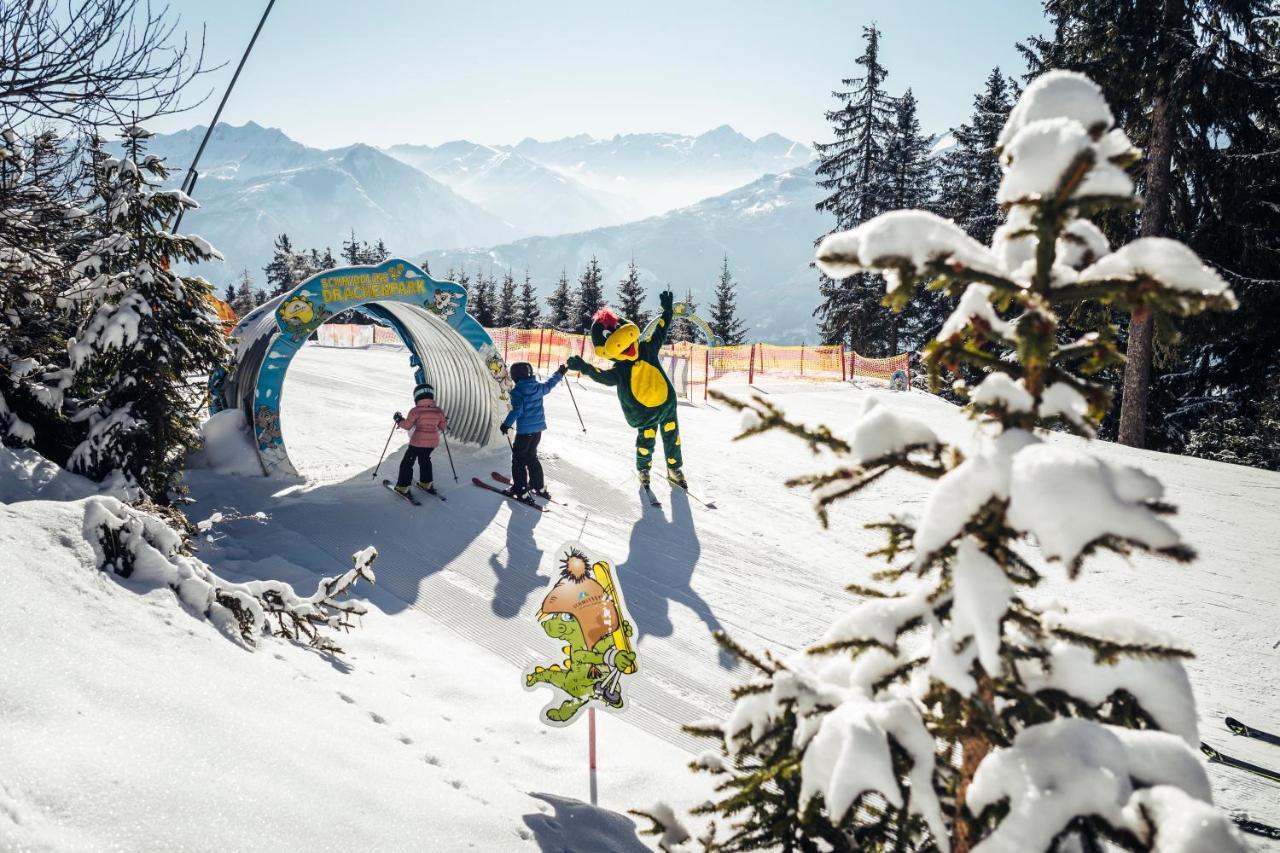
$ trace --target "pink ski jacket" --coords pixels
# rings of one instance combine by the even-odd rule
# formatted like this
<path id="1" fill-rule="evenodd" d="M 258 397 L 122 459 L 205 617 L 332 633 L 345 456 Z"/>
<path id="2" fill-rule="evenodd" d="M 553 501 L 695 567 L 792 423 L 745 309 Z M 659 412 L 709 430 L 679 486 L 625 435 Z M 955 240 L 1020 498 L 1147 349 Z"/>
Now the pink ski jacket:
<path id="1" fill-rule="evenodd" d="M 403 420 L 399 423 L 399 427 L 410 431 L 410 445 L 415 447 L 434 448 L 440 445 L 440 432 L 447 427 L 447 420 L 441 408 L 432 399 L 422 399 L 416 403 Z"/>

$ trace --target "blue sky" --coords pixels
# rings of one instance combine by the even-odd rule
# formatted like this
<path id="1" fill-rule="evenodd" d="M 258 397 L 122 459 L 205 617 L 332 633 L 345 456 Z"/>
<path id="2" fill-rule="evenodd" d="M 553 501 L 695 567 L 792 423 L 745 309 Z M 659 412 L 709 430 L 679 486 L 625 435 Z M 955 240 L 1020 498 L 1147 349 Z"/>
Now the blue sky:
<path id="1" fill-rule="evenodd" d="M 513 143 L 527 136 L 546 139 L 581 133 L 597 136 L 649 131 L 696 133 L 727 123 L 753 138 L 772 131 L 807 142 L 827 136 L 823 112 L 834 104 L 829 92 L 859 68 L 852 62 L 862 49 L 861 26 L 874 20 L 881 26 L 888 87 L 895 95 L 910 85 L 918 96 L 924 128 L 939 132 L 967 118 L 973 95 L 993 66 L 1022 73 L 1014 42 L 1047 27 L 1037 0 L 778 1 L 660 0 L 626 4 L 575 0 L 435 2 L 404 0 L 278 0 L 222 119 L 237 124 L 253 119 L 316 147 L 334 147 L 360 141 L 382 146 L 402 142 L 437 144 L 458 137 L 486 143 Z M 192 112 L 151 123 L 160 132 L 208 122 L 266 0 L 169 0 L 187 28 L 207 24 L 207 59 L 228 66 L 202 80 L 202 91 L 214 88 L 214 97 Z"/>

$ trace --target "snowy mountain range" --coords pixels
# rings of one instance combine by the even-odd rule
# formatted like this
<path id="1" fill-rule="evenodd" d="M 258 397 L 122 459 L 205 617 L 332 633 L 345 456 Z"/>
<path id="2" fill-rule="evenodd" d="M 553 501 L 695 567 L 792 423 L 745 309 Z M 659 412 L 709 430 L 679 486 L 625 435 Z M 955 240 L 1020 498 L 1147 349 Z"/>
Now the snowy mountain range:
<path id="1" fill-rule="evenodd" d="M 362 144 L 327 151 L 303 145 L 276 129 L 250 122 L 240 127 L 219 123 L 204 153 L 194 195 L 203 208 L 187 215 L 182 227 L 208 239 L 227 257 L 224 264 L 203 266 L 199 271 L 219 284 L 232 279 L 244 267 L 256 275 L 270 257 L 273 238 L 288 232 L 295 246 L 338 249 L 351 233 L 370 242 L 382 238 L 393 253 L 413 256 L 424 251 L 502 244 L 525 237 L 576 232 L 629 222 L 738 187 L 767 173 L 790 169 L 810 159 L 812 150 L 775 134 L 753 141 L 725 126 L 695 137 L 675 134 L 631 134 L 600 141 L 584 135 L 548 142 L 527 139 L 515 146 L 491 146 L 460 140 L 437 146 L 401 144 L 384 151 Z M 154 136 L 148 150 L 166 159 L 177 185 L 197 149 L 205 127 Z"/>
<path id="2" fill-rule="evenodd" d="M 767 175 L 734 190 L 664 214 L 628 224 L 557 236 L 528 238 L 482 250 L 450 250 L 427 252 L 424 258 L 438 277 L 465 266 L 470 273 L 479 268 L 528 270 L 545 297 L 564 269 L 573 280 L 593 255 L 600 261 L 606 280 L 606 294 L 611 300 L 629 262 L 634 258 L 655 306 L 657 289 L 669 284 L 681 299 L 689 288 L 699 306 L 708 307 L 725 254 L 738 287 L 737 308 L 748 327 L 749 338 L 785 343 L 815 342 L 816 336 L 812 311 L 818 303 L 817 273 L 809 268 L 814 238 L 830 229 L 828 217 L 813 210 L 823 193 L 814 182 L 814 167 L 812 163 L 778 175 Z"/>

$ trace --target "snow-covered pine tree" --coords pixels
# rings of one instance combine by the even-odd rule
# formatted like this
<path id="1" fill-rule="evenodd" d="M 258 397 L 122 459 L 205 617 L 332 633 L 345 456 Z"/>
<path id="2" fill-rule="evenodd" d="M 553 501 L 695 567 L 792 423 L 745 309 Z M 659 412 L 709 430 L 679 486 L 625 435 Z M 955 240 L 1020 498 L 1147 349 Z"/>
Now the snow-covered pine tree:
<path id="1" fill-rule="evenodd" d="M 340 257 L 349 265 L 359 265 L 364 262 L 362 259 L 367 248 L 363 243 L 357 240 L 354 229 L 350 229 L 350 239 L 343 242 L 340 252 Z"/>
<path id="2" fill-rule="evenodd" d="M 197 446 L 204 388 L 192 378 L 207 374 L 224 362 L 228 354 L 221 328 L 207 298 L 213 290 L 204 279 L 179 275 L 170 269 L 171 262 L 202 262 L 222 257 L 200 237 L 169 234 L 165 225 L 182 209 L 197 206 L 180 191 L 157 188 L 169 174 L 160 158 L 144 154 L 149 132 L 134 125 L 124 130 L 124 157 L 95 157 L 91 164 L 95 194 L 89 210 L 102 234 L 78 259 L 73 271 L 84 278 L 73 285 L 66 298 L 93 311 L 68 350 L 81 398 L 75 417 L 87 424 L 88 434 L 70 456 L 69 467 L 99 481 L 110 479 L 125 490 L 164 505 L 180 493 L 180 478 L 186 452 Z"/>
<path id="3" fill-rule="evenodd" d="M 721 338 L 725 345 L 735 345 L 743 343 L 746 335 L 742 322 L 736 315 L 736 283 L 732 280 L 727 253 L 725 254 L 720 274 L 714 292 L 714 303 L 711 309 L 708 324 L 716 335 Z"/>
<path id="4" fill-rule="evenodd" d="M 883 193 L 883 159 L 895 118 L 895 102 L 882 87 L 888 72 L 879 59 L 880 31 L 873 25 L 863 27 L 864 51 L 855 62 L 863 67 L 863 77 L 842 79 L 844 90 L 831 93 L 841 102 L 839 108 L 825 114 L 832 126 L 834 141 L 814 144 L 819 158 L 817 170 L 819 186 L 831 193 L 815 205 L 818 211 L 832 214 L 835 220 L 833 231 L 850 228 L 886 209 Z M 886 347 L 883 342 L 887 313 L 881 306 L 878 288 L 871 276 L 859 273 L 846 280 L 834 280 L 820 274 L 819 290 L 824 302 L 815 310 L 824 344 L 845 343 L 861 353 L 881 355 Z"/>
<path id="5" fill-rule="evenodd" d="M 70 203 L 69 177 L 72 173 L 60 139 L 52 132 L 41 132 L 26 140 L 13 130 L 5 130 L 0 148 L 0 273 L 0 445 L 34 445 L 43 455 L 62 463 L 76 442 L 76 429 L 62 413 L 62 398 L 68 379 L 58 371 L 63 367 L 69 327 L 66 315 L 57 309 L 57 298 L 66 267 L 60 255 L 73 240 L 72 231 L 84 213 Z"/>
<path id="6" fill-rule="evenodd" d="M 574 300 L 566 270 L 562 270 L 562 274 L 551 296 L 547 298 L 549 312 L 546 318 L 546 324 L 550 328 L 566 331 L 574 331 Z"/>
<path id="7" fill-rule="evenodd" d="M 651 316 L 650 312 L 644 308 L 646 291 L 640 281 L 638 268 L 633 257 L 629 263 L 626 276 L 619 283 L 617 287 L 617 305 L 622 316 L 628 318 L 641 329 L 645 328 Z"/>
<path id="8" fill-rule="evenodd" d="M 1172 513 L 1158 481 L 1134 467 L 1103 461 L 1082 444 L 1048 441 L 1043 427 L 1056 424 L 1087 439 L 1110 402 L 1109 388 L 1090 375 L 1121 359 L 1113 329 L 1104 326 L 1073 340 L 1059 340 L 1059 314 L 1087 300 L 1187 314 L 1234 305 L 1228 285 L 1180 242 L 1149 237 L 1112 250 L 1088 214 L 1137 201 L 1126 169 L 1139 158 L 1091 80 L 1055 70 L 1028 85 L 997 140 L 1003 175 L 998 201 L 1010 210 L 988 249 L 947 220 L 925 211 L 893 211 L 823 240 L 816 259 L 834 277 L 879 269 L 894 307 L 903 308 L 921 283 L 957 294 L 959 304 L 926 352 L 932 381 L 966 363 L 986 374 L 968 393 L 976 431 L 964 453 L 943 444 L 928 424 L 868 400 L 846 437 L 792 422 L 766 397 L 747 402 L 715 395 L 743 413 L 744 437 L 780 428 L 840 457 L 840 468 L 792 481 L 810 487 L 824 525 L 831 505 L 897 469 L 936 481 L 918 516 L 898 511 L 877 525 L 888 541 L 876 552 L 889 566 L 874 577 L 902 586 L 891 592 L 853 584 L 861 599 L 814 644 L 785 658 L 755 655 L 725 639 L 760 675 L 734 692 L 734 707 L 724 724 L 695 729 L 720 739 L 721 749 L 696 763 L 721 779 L 718 799 L 697 811 L 729 821 L 705 846 L 709 849 L 992 851 L 1101 850 L 1104 842 L 1134 851 L 1243 851 L 1227 817 L 1213 810 L 1207 777 L 1196 756 L 1196 711 L 1179 638 L 1104 614 L 1077 612 L 1027 595 L 1053 570 L 1077 579 L 1087 557 L 1145 551 L 1185 562 L 1194 555 L 1165 517 Z"/>
<path id="9" fill-rule="evenodd" d="M 233 284 L 229 286 L 229 292 L 234 291 L 234 296 L 228 302 L 238 317 L 245 317 L 255 306 L 255 301 L 252 277 L 247 269 L 243 269 Z"/>
<path id="10" fill-rule="evenodd" d="M 536 292 L 532 284 L 529 271 L 526 269 L 518 303 L 516 318 L 513 323 L 517 328 L 528 329 L 538 328 L 540 323 L 540 312 Z"/>
<path id="11" fill-rule="evenodd" d="M 673 322 L 668 335 L 668 341 L 675 342 L 699 342 L 705 338 L 700 330 L 687 320 L 677 317 Z M 699 308 L 693 297 L 691 288 L 687 288 L 685 296 L 681 301 L 686 307 L 687 313 L 696 314 Z"/>
<path id="12" fill-rule="evenodd" d="M 514 277 L 511 270 L 507 269 L 504 273 L 498 295 L 494 321 L 496 327 L 511 327 L 516 324 L 518 316 L 517 292 Z"/>
<path id="13" fill-rule="evenodd" d="M 578 280 L 578 287 L 574 302 L 573 313 L 570 321 L 571 331 L 580 334 L 586 334 L 591 326 L 593 315 L 606 301 L 603 289 L 602 271 L 597 258 L 593 255 Z"/>
<path id="14" fill-rule="evenodd" d="M 390 254 L 382 238 L 380 238 L 371 246 L 366 245 L 362 257 L 362 263 L 369 265 L 376 265 L 388 259 Z"/>
<path id="15" fill-rule="evenodd" d="M 274 297 L 290 291 L 307 278 L 312 273 L 312 266 L 306 255 L 295 251 L 288 235 L 282 233 L 274 240 L 272 260 L 263 268 L 265 280 L 269 288 L 269 296 Z"/>

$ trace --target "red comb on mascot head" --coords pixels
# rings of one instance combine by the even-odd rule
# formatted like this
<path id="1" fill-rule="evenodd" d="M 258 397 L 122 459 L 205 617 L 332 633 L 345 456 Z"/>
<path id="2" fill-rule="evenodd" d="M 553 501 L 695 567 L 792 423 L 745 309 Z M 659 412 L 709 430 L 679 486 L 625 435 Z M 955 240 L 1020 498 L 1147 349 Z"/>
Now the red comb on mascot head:
<path id="1" fill-rule="evenodd" d="M 673 294 L 668 290 L 660 295 L 662 312 L 651 338 L 641 341 L 639 327 L 604 306 L 593 315 L 590 335 L 596 355 L 613 363 L 609 370 L 600 370 L 575 355 L 568 360 L 568 367 L 579 371 L 600 384 L 615 387 L 626 421 L 637 430 L 635 463 L 643 484 L 648 485 L 657 436 L 661 434 L 669 478 L 678 485 L 685 486 L 685 480 L 681 471 L 682 456 L 674 387 L 661 365 L 659 354 L 673 319 Z"/>

